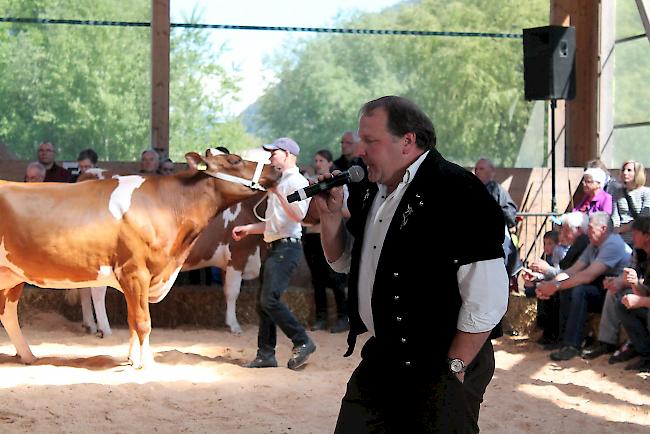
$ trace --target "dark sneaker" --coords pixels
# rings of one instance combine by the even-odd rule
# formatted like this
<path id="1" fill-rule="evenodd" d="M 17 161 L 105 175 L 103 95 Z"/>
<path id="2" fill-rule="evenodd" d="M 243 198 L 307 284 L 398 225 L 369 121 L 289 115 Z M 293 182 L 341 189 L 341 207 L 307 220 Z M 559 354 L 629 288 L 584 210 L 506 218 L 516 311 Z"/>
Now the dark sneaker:
<path id="1" fill-rule="evenodd" d="M 557 350 L 562 348 L 562 346 L 563 346 L 561 341 L 554 341 L 556 342 L 551 342 L 542 346 L 545 351 L 552 351 Z"/>
<path id="2" fill-rule="evenodd" d="M 298 369 L 306 363 L 310 355 L 315 352 L 316 346 L 312 340 L 310 340 L 305 344 L 293 347 L 292 355 L 287 364 L 287 368 L 294 370 Z"/>
<path id="3" fill-rule="evenodd" d="M 602 355 L 607 354 L 614 353 L 617 347 L 613 344 L 610 344 L 598 341 L 597 343 L 590 347 L 586 348 L 582 351 L 582 359 L 594 359 Z"/>
<path id="4" fill-rule="evenodd" d="M 650 372 L 650 359 L 645 359 L 643 358 L 639 360 L 626 365 L 625 370 L 629 370 L 630 371 L 632 370 L 642 372 Z"/>
<path id="5" fill-rule="evenodd" d="M 569 360 L 579 355 L 580 355 L 580 351 L 576 348 L 572 346 L 564 346 L 559 350 L 550 354 L 550 358 L 555 361 L 564 361 Z"/>
<path id="6" fill-rule="evenodd" d="M 335 324 L 331 327 L 330 332 L 333 333 L 339 333 L 343 332 L 348 331 L 350 327 L 349 324 L 349 319 L 346 317 L 341 317 L 343 318 L 338 318 Z"/>
<path id="7" fill-rule="evenodd" d="M 258 356 L 254 360 L 242 366 L 249 368 L 261 368 L 276 367 L 278 366 L 277 361 L 275 357 L 265 358 Z"/>
<path id="8" fill-rule="evenodd" d="M 612 364 L 629 361 L 638 355 L 638 353 L 635 349 L 628 340 L 621 348 L 615 351 L 613 355 L 609 357 L 608 363 Z"/>
<path id="9" fill-rule="evenodd" d="M 314 324 L 312 325 L 311 330 L 312 331 L 326 330 L 327 328 L 327 321 L 323 319 L 319 319 L 321 320 L 316 320 Z"/>

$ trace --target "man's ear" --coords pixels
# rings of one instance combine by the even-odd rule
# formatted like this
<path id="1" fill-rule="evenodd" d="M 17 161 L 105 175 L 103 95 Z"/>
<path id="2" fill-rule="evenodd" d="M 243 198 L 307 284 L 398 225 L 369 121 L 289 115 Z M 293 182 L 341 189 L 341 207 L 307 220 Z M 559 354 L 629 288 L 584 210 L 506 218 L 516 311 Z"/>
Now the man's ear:
<path id="1" fill-rule="evenodd" d="M 413 132 L 409 132 L 404 135 L 403 139 L 403 143 L 404 145 L 402 149 L 402 153 L 405 154 L 411 153 L 413 149 L 417 148 L 416 134 Z"/>
<path id="2" fill-rule="evenodd" d="M 194 152 L 188 152 L 185 156 L 187 162 L 191 170 L 203 171 L 207 170 L 208 166 L 207 162 L 198 153 Z"/>

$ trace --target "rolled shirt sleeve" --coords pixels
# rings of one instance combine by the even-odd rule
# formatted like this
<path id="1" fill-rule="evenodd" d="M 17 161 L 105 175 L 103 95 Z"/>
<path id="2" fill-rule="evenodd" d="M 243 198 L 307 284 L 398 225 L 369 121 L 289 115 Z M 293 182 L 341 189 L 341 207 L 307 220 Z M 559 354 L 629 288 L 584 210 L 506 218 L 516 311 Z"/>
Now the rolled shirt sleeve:
<path id="1" fill-rule="evenodd" d="M 508 278 L 504 263 L 503 258 L 496 258 L 463 265 L 458 269 L 457 278 L 462 304 L 458 318 L 457 329 L 464 332 L 473 333 L 478 333 L 490 331 L 497 325 L 507 310 L 508 298 Z"/>
<path id="2" fill-rule="evenodd" d="M 349 273 L 351 265 L 351 252 L 354 238 L 348 231 L 346 241 L 346 245 L 342 254 L 338 259 L 332 262 L 331 263 L 328 259 L 328 263 L 334 272 L 346 274 Z"/>

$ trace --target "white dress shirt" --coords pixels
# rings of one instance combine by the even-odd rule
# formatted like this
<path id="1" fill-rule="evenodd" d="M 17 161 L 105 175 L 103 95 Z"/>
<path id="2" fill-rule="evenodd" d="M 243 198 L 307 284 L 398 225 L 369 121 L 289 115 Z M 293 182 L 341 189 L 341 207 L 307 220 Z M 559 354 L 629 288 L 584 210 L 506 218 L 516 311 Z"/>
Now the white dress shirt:
<path id="1" fill-rule="evenodd" d="M 499 322 L 506 310 L 508 298 L 508 278 L 502 257 L 491 260 L 481 261 L 461 266 L 457 273 L 458 284 L 462 302 L 457 324 L 459 330 L 471 333 L 490 331 Z M 427 151 L 408 167 L 402 181 L 392 193 L 387 195 L 387 186 L 380 184 L 367 218 L 364 233 L 364 242 L 361 253 L 358 287 L 358 307 L 361 319 L 370 333 L 375 335 L 371 301 L 377 267 L 385 237 L 395 212 L 406 190 L 429 151 Z M 348 232 L 348 241 L 342 256 L 330 264 L 333 270 L 342 273 L 349 272 L 351 260 L 352 237 Z"/>
<path id="2" fill-rule="evenodd" d="M 265 215 L 266 223 L 264 234 L 264 241 L 268 243 L 283 238 L 295 238 L 300 239 L 302 234 L 302 227 L 300 223 L 293 220 L 289 217 L 283 209 L 278 197 L 274 194 L 270 194 L 268 198 L 267 210 Z M 284 171 L 280 180 L 277 186 L 277 193 L 285 197 L 297 190 L 307 187 L 309 184 L 307 180 L 299 171 L 298 166 Z M 311 199 L 301 200 L 289 204 L 292 210 L 302 219 L 306 216 L 309 205 Z"/>

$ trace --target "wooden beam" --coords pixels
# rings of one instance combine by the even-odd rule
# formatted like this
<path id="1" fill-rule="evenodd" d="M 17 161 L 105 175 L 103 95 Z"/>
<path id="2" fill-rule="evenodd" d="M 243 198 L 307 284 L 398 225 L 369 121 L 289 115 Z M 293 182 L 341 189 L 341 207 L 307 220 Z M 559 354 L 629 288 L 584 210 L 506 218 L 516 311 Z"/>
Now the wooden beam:
<path id="1" fill-rule="evenodd" d="M 650 0 L 636 0 L 637 7 L 639 11 L 640 17 L 643 24 L 645 30 L 646 36 L 650 42 L 650 23 L 648 15 L 650 11 Z"/>
<path id="2" fill-rule="evenodd" d="M 152 149 L 156 149 L 163 158 L 169 156 L 169 91 L 170 69 L 170 0 L 152 0 L 151 41 L 151 121 L 150 144 Z"/>
<path id="3" fill-rule="evenodd" d="M 599 30 L 598 65 L 598 119 L 597 134 L 598 154 L 607 167 L 612 167 L 613 163 L 614 139 L 614 70 L 616 27 L 616 3 L 611 1 L 603 1 L 600 6 L 599 17 Z"/>

